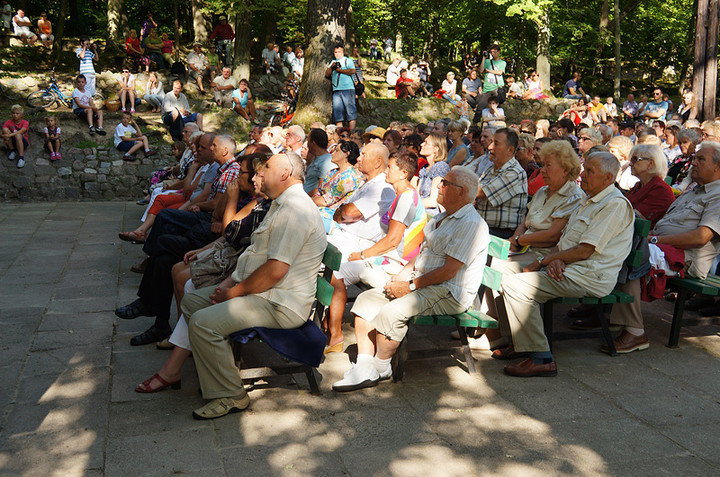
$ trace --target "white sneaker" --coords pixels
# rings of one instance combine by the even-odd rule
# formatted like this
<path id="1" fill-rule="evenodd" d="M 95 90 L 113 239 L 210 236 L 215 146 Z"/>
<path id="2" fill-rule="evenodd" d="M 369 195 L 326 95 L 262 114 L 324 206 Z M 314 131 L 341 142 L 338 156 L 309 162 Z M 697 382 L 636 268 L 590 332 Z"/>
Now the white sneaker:
<path id="1" fill-rule="evenodd" d="M 392 376 L 392 368 L 390 365 L 385 372 L 381 373 L 379 373 L 379 381 L 382 381 L 390 379 Z"/>
<path id="2" fill-rule="evenodd" d="M 15 151 L 11 151 L 8 156 L 8 160 L 15 160 L 16 156 L 17 158 L 17 153 Z"/>
<path id="3" fill-rule="evenodd" d="M 17 168 L 21 168 L 24 167 L 25 163 L 25 162 L 24 158 L 19 158 L 17 161 Z"/>
<path id="4" fill-rule="evenodd" d="M 343 379 L 334 383 L 332 389 L 338 392 L 345 392 L 357 390 L 364 388 L 376 386 L 380 378 L 379 374 L 372 363 L 362 364 L 363 365 L 352 364 L 350 369 L 345 373 Z"/>

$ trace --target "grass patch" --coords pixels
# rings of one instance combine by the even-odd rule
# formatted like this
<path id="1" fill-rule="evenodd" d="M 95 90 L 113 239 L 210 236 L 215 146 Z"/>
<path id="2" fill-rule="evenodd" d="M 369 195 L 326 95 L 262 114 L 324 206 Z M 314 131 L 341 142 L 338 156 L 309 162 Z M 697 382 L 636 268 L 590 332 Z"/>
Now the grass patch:
<path id="1" fill-rule="evenodd" d="M 99 147 L 103 146 L 101 144 L 91 139 L 82 139 L 76 143 L 74 147 L 81 149 L 90 149 Z"/>

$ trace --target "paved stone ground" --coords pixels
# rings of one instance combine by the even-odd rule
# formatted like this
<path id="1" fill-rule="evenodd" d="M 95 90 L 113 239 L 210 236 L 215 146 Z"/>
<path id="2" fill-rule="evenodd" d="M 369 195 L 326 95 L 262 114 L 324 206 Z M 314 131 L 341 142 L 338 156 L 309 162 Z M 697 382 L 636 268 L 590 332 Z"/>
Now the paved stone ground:
<path id="1" fill-rule="evenodd" d="M 684 330 L 680 349 L 665 348 L 672 306 L 662 301 L 647 306 L 647 319 L 652 345 L 649 350 L 614 359 L 599 353 L 597 339 L 558 342 L 555 354 L 561 370 L 557 378 L 524 380 L 503 376 L 500 364 L 479 352 L 481 376 L 470 378 L 457 360 L 451 357 L 409 363 L 404 382 L 344 395 L 333 394 L 329 386 L 347 368 L 348 356 L 335 353 L 321 366 L 323 395 L 311 396 L 302 380 L 275 380 L 251 391 L 251 409 L 213 422 L 195 422 L 189 413 L 202 404 L 192 360 L 185 365 L 182 390 L 143 396 L 132 391 L 135 385 L 155 372 L 168 355 L 151 347 L 132 348 L 128 338 L 148 326 L 151 319 L 117 320 L 111 310 L 132 300 L 140 278 L 127 269 L 141 257 L 140 247 L 118 242 L 116 232 L 133 227 L 142 212 L 133 203 L 80 203 L 0 204 L 0 472 L 5 475 L 297 475 L 528 475 L 551 474 L 619 475 L 716 475 L 720 473 L 720 327 Z M 413 346 L 447 344 L 447 330 L 413 330 Z M 348 342 L 353 330 L 346 325 Z"/>

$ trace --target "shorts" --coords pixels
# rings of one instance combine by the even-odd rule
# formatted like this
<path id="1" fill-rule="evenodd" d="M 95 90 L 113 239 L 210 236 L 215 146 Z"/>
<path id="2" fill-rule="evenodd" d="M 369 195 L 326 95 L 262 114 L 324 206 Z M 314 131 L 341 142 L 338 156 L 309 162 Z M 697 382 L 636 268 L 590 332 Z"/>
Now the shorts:
<path id="1" fill-rule="evenodd" d="M 344 120 L 351 121 L 357 119 L 357 111 L 355 101 L 355 89 L 348 89 L 346 90 L 333 91 L 332 102 L 333 122 L 339 122 Z"/>
<path id="2" fill-rule="evenodd" d="M 44 34 L 40 34 L 40 37 L 42 41 L 50 41 L 50 42 L 54 41 L 54 36 L 53 34 L 49 34 L 49 35 L 42 33 Z"/>
<path id="3" fill-rule="evenodd" d="M 117 150 L 127 153 L 135 144 L 139 142 L 140 141 L 121 141 L 116 147 Z"/>
<path id="4" fill-rule="evenodd" d="M 199 72 L 189 68 L 188 69 L 189 78 L 193 79 L 197 79 L 198 77 L 202 78 L 205 74 L 207 70 L 208 69 L 203 70 Z"/>
<path id="5" fill-rule="evenodd" d="M 24 150 L 27 150 L 29 144 L 28 139 L 27 140 L 24 136 L 22 139 L 23 147 Z M 12 151 L 16 151 L 16 143 L 13 139 L 11 142 L 10 150 Z"/>

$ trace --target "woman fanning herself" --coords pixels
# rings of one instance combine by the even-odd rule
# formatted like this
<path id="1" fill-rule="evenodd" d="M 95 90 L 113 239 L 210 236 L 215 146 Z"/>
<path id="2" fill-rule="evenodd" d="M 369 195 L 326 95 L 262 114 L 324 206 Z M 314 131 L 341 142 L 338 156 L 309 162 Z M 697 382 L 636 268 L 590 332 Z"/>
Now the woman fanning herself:
<path id="1" fill-rule="evenodd" d="M 342 139 L 332 153 L 331 162 L 337 165 L 337 169 L 331 170 L 325 177 L 320 179 L 319 187 L 312 198 L 318 207 L 327 233 L 329 232 L 335 210 L 343 204 L 346 200 L 363 182 L 363 175 L 354 167 L 359 156 L 359 148 L 354 142 Z"/>
<path id="2" fill-rule="evenodd" d="M 424 207 L 430 215 L 434 215 L 438 213 L 438 205 L 437 200 L 439 183 L 450 170 L 450 167 L 446 161 L 447 157 L 447 142 L 444 136 L 432 132 L 423 142 L 420 149 L 420 153 L 427 161 L 427 165 L 421 168 L 416 178 L 413 178 L 413 186 L 417 188 L 423 202 Z"/>
<path id="3" fill-rule="evenodd" d="M 182 262 L 177 263 L 172 270 L 172 277 L 179 318 L 171 337 L 157 345 L 161 350 L 174 348 L 170 356 L 158 372 L 135 388 L 136 392 L 145 393 L 157 392 L 170 387 L 179 390 L 182 365 L 191 353 L 186 322 L 179 308 L 185 292 L 201 287 L 219 283 L 232 273 L 239 256 L 249 243 L 249 237 L 265 216 L 271 203 L 260 191 L 261 184 L 259 176 L 254 176 L 254 172 L 262 166 L 267 156 L 260 154 L 250 154 L 243 162 L 243 168 L 248 167 L 249 173 L 239 175 L 237 180 L 228 185 L 226 193 L 227 198 L 223 224 L 225 228 L 225 235 L 202 249 L 187 252 Z M 237 199 L 241 190 L 250 190 L 251 186 L 257 195 L 257 199 L 252 201 L 239 211 L 236 210 Z"/>
<path id="4" fill-rule="evenodd" d="M 330 335 L 325 352 L 341 352 L 343 347 L 342 319 L 347 299 L 347 285 L 363 282 L 373 287 L 381 287 L 411 259 L 419 252 L 424 236 L 423 229 L 426 223 L 426 216 L 419 194 L 412 186 L 410 180 L 417 170 L 417 155 L 406 151 L 390 158 L 386 174 L 386 182 L 393 186 L 396 196 L 388 211 L 382 218 L 382 226 L 388 233 L 376 243 L 368 248 L 350 254 L 347 262 L 342 262 L 338 271 L 334 273 L 331 283 L 334 288 L 332 299 L 324 324 Z"/>
<path id="5" fill-rule="evenodd" d="M 528 206 L 528 212 L 524 220 L 509 239 L 513 255 L 506 261 L 493 259 L 492 267 L 503 272 L 520 273 L 523 268 L 547 254 L 556 246 L 571 215 L 579 206 L 584 195 L 576 181 L 580 171 L 580 164 L 578 156 L 567 141 L 551 141 L 543 145 L 539 152 L 539 158 L 542 165 L 541 172 L 546 185 L 538 190 Z M 502 298 L 495 292 L 487 290 L 483 304 L 487 304 L 488 314 L 498 319 L 500 326 L 499 330 L 487 330 L 486 336 L 490 344 L 496 346 L 510 342 L 510 331 Z M 496 350 L 492 356 L 499 359 L 506 359 L 514 353 L 511 345 Z"/>

